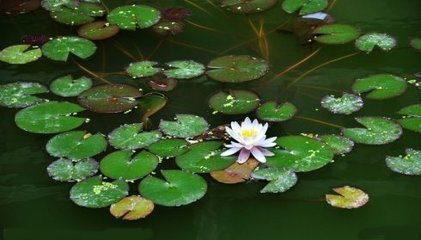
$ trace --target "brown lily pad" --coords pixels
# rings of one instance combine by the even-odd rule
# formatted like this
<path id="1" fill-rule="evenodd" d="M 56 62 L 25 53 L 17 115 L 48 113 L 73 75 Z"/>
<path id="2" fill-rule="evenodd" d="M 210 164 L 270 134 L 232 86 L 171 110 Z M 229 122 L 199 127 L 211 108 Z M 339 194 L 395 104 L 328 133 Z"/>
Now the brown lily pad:
<path id="1" fill-rule="evenodd" d="M 145 218 L 147 216 L 153 211 L 154 207 L 153 202 L 140 196 L 136 195 L 132 195 L 124 198 L 118 202 L 111 205 L 110 208 L 110 212 L 114 217 L 123 219 L 124 220 L 137 220 L 141 218 Z"/>
<path id="2" fill-rule="evenodd" d="M 115 36 L 119 31 L 120 30 L 118 26 L 114 24 L 111 24 L 105 21 L 95 21 L 97 22 L 88 23 L 80 27 L 78 31 L 78 35 L 84 38 L 92 40 L 101 40 L 109 38 Z"/>
<path id="3" fill-rule="evenodd" d="M 223 170 L 211 172 L 210 174 L 216 181 L 227 184 L 233 184 L 245 182 L 246 180 L 250 179 L 252 173 L 254 169 L 258 166 L 259 162 L 253 158 L 249 158 L 246 163 L 240 164 L 236 162 L 227 168 Z"/>
<path id="4" fill-rule="evenodd" d="M 326 194 L 326 199 L 327 203 L 334 207 L 349 209 L 358 208 L 364 205 L 368 202 L 369 198 L 368 194 L 361 190 L 360 189 L 348 186 L 343 186 L 345 187 L 333 188 L 333 192 L 334 191 L 340 195 L 328 194 Z"/>

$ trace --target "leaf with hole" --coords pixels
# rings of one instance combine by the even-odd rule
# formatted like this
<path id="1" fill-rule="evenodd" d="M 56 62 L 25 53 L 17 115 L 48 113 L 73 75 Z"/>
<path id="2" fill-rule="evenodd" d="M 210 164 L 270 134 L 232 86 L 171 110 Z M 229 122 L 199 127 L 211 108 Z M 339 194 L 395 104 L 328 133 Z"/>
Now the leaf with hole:
<path id="1" fill-rule="evenodd" d="M 409 130 L 421 133 L 421 104 L 414 104 L 409 106 L 405 107 L 398 111 L 398 114 L 403 115 L 402 119 L 397 120 L 401 126 Z"/>
<path id="2" fill-rule="evenodd" d="M 321 135 L 317 138 L 319 139 L 330 147 L 334 153 L 335 154 L 343 154 L 347 153 L 351 151 L 354 145 L 354 142 L 348 138 L 339 135 L 329 134 L 327 135 Z"/>
<path id="3" fill-rule="evenodd" d="M 153 143 L 157 142 L 161 138 L 161 134 L 158 130 L 146 132 L 142 130 L 144 124 L 138 123 L 128 124 L 123 125 L 116 129 L 111 132 L 108 136 L 109 141 L 112 146 L 118 149 L 128 149 L 133 150 L 146 147 Z"/>
<path id="4" fill-rule="evenodd" d="M 298 179 L 296 174 L 292 171 L 275 167 L 270 167 L 266 168 L 260 168 L 252 173 L 252 178 L 256 179 L 260 179 L 269 181 L 270 182 L 259 192 L 264 193 L 279 193 L 284 192 L 288 190 L 296 184 Z"/>
<path id="5" fill-rule="evenodd" d="M 378 74 L 372 75 L 367 77 L 356 80 L 352 86 L 353 93 L 359 94 L 363 93 L 367 93 L 366 97 L 369 99 L 381 100 L 395 97 L 401 95 L 407 89 L 407 84 L 405 80 L 400 77 L 390 74 Z"/>
<path id="6" fill-rule="evenodd" d="M 187 114 L 177 114 L 175 120 L 177 121 L 169 121 L 161 120 L 159 127 L 161 131 L 167 135 L 180 138 L 189 138 L 194 137 L 199 135 L 208 129 L 209 125 L 207 121 L 203 118 L 199 116 Z"/>
<path id="7" fill-rule="evenodd" d="M 26 44 L 22 44 L 20 45 L 14 45 L 7 47 L 0 51 L 0 61 L 5 62 L 11 64 L 24 64 L 38 60 L 42 55 L 41 49 L 37 47 L 31 47 L 31 45 Z"/>
<path id="8" fill-rule="evenodd" d="M 262 120 L 264 121 L 277 122 L 285 121 L 292 118 L 296 113 L 297 112 L 297 108 L 291 103 L 287 102 L 278 105 L 276 102 L 272 101 L 263 104 L 257 108 L 256 113 L 257 117 Z"/>
<path id="9" fill-rule="evenodd" d="M 360 34 L 360 30 L 350 25 L 342 24 L 331 24 L 327 25 L 324 25 L 317 28 L 311 33 L 315 36 L 315 40 L 320 43 L 327 44 L 342 44 L 355 40 Z"/>
<path id="10" fill-rule="evenodd" d="M 51 92 L 59 96 L 66 97 L 71 97 L 78 96 L 78 95 L 92 87 L 93 84 L 91 79 L 84 76 L 83 76 L 79 78 L 75 79 L 70 75 L 65 75 L 67 76 L 60 77 L 51 82 L 50 87 Z"/>
<path id="11" fill-rule="evenodd" d="M 258 96 L 253 92 L 246 90 L 230 90 L 228 91 L 221 91 L 213 95 L 209 100 L 209 106 L 214 110 L 221 113 L 226 114 L 232 115 L 239 114 L 243 114 L 251 112 L 259 106 L 260 100 Z"/>
<path id="12" fill-rule="evenodd" d="M 86 59 L 94 54 L 97 48 L 95 44 L 91 41 L 83 38 L 72 36 L 67 36 L 63 37 L 58 37 L 49 41 L 42 46 L 42 51 L 43 55 L 50 59 L 57 61 L 67 61 L 70 53 L 82 59 Z"/>
<path id="13" fill-rule="evenodd" d="M 344 187 L 337 188 L 333 188 L 333 192 L 334 191 L 339 195 L 327 194 L 326 195 L 326 200 L 328 204 L 334 207 L 341 208 L 350 209 L 362 207 L 364 205 L 368 202 L 369 198 L 368 194 L 361 190 L 360 189 L 348 186 L 344 186 Z"/>
<path id="14" fill-rule="evenodd" d="M 347 93 L 343 93 L 341 97 L 336 97 L 333 95 L 328 95 L 322 98 L 321 102 L 321 106 L 331 112 L 335 114 L 343 114 L 348 115 L 360 110 L 363 107 L 364 103 L 361 97 L 357 95 Z"/>
<path id="15" fill-rule="evenodd" d="M 50 177 L 57 181 L 68 182 L 80 181 L 88 177 L 90 177 L 96 174 L 98 170 L 99 164 L 93 159 L 87 158 L 89 159 L 84 159 L 76 163 L 69 159 L 61 158 L 51 163 L 47 168 L 48 173 Z"/>
<path id="16" fill-rule="evenodd" d="M 395 157 L 391 156 L 386 156 L 386 164 L 389 168 L 390 169 L 395 172 L 407 175 L 421 175 L 421 151 L 409 148 L 405 150 L 406 154 L 405 156 L 399 156 Z"/>
<path id="17" fill-rule="evenodd" d="M 48 89 L 44 86 L 38 83 L 32 82 L 14 82 L 16 83 L 11 83 L 0 85 L 0 106 L 12 108 L 22 108 L 46 101 L 47 100 L 34 96 L 36 94 L 48 93 Z"/>
<path id="18" fill-rule="evenodd" d="M 324 10 L 328 5 L 328 0 L 284 0 L 282 4 L 282 8 L 285 12 L 289 13 L 293 13 L 299 10 L 299 15 L 305 15 L 318 12 Z"/>
<path id="19" fill-rule="evenodd" d="M 396 46 L 396 39 L 385 33 L 369 33 L 361 36 L 355 41 L 355 45 L 358 49 L 367 53 L 370 53 L 376 46 L 382 50 L 385 51 L 389 51 Z"/>
<path id="20" fill-rule="evenodd" d="M 115 203 L 110 206 L 110 212 L 114 217 L 123 219 L 124 220 L 136 220 L 147 217 L 153 210 L 154 206 L 153 202 L 147 199 L 137 195 L 133 195 L 123 198 L 119 202 Z"/>
<path id="21" fill-rule="evenodd" d="M 158 64 L 157 62 L 149 61 L 145 60 L 145 61 L 136 62 L 132 63 L 126 68 L 126 72 L 132 77 L 134 78 L 139 77 L 149 77 L 154 75 L 161 71 L 161 69 L 159 68 L 153 67 Z"/>
<path id="22" fill-rule="evenodd" d="M 182 154 L 186 152 L 189 148 L 189 144 L 186 140 L 182 139 L 162 139 L 157 142 L 152 144 L 147 147 L 149 151 L 163 158 L 174 157 Z"/>
<path id="23" fill-rule="evenodd" d="M 137 27 L 141 28 L 141 29 L 150 27 L 159 22 L 161 16 L 160 11 L 152 7 L 145 5 L 137 5 L 133 4 L 133 5 L 120 6 L 114 9 L 108 14 L 107 19 L 110 23 L 118 25 L 121 29 L 128 30 L 136 30 Z"/>

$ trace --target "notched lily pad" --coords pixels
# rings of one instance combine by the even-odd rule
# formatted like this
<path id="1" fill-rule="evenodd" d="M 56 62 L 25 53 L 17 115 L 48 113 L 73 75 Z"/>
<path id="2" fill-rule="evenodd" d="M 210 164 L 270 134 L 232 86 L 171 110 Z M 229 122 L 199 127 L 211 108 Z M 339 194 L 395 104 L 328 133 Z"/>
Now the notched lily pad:
<path id="1" fill-rule="evenodd" d="M 23 44 L 19 45 L 15 45 L 7 47 L 0 51 L 0 61 L 2 61 L 11 64 L 24 64 L 35 61 L 41 57 L 42 55 L 41 49 L 37 47 L 31 47 L 31 45 L 26 44 Z"/>
<path id="2" fill-rule="evenodd" d="M 354 145 L 354 142 L 348 138 L 342 136 L 331 134 L 327 135 L 322 135 L 317 138 L 319 139 L 326 144 L 333 150 L 334 154 L 343 154 L 347 153 L 351 151 Z"/>
<path id="3" fill-rule="evenodd" d="M 343 186 L 345 187 L 335 188 L 332 190 L 339 194 L 340 195 L 326 194 L 326 199 L 327 203 L 334 207 L 349 209 L 357 208 L 361 207 L 367 203 L 369 199 L 369 196 L 363 191 L 359 189 L 353 187 L 347 186 Z"/>
<path id="4" fill-rule="evenodd" d="M 114 9 L 108 14 L 107 19 L 110 23 L 118 25 L 121 29 L 128 30 L 134 30 L 138 27 L 142 29 L 150 27 L 155 24 L 159 21 L 161 16 L 160 11 L 152 7 L 145 5 L 136 5 L 135 4 L 131 5 L 121 6 Z"/>
<path id="5" fill-rule="evenodd" d="M 189 148 L 189 144 L 186 140 L 182 139 L 162 139 L 157 142 L 152 144 L 147 147 L 149 151 L 159 156 L 164 158 L 173 157 L 180 155 L 186 152 Z"/>
<path id="6" fill-rule="evenodd" d="M 65 37 L 59 37 L 51 40 L 46 43 L 42 46 L 42 52 L 44 56 L 53 60 L 58 61 L 67 61 L 70 53 L 75 55 L 80 58 L 85 59 L 93 55 L 97 48 L 95 44 L 91 41 L 83 38 L 72 36 Z"/>
<path id="7" fill-rule="evenodd" d="M 270 167 L 266 168 L 260 168 L 252 173 L 252 178 L 256 179 L 260 179 L 270 181 L 260 192 L 263 193 L 279 193 L 284 192 L 288 190 L 296 184 L 298 179 L 296 173 L 290 170 L 282 169 L 275 167 Z"/>
<path id="8" fill-rule="evenodd" d="M 48 141 L 46 147 L 47 152 L 52 156 L 56 157 L 67 158 L 74 160 L 78 160 L 86 158 L 92 157 L 106 150 L 107 144 L 105 138 L 102 134 L 98 133 L 93 135 L 84 131 L 69 131 L 55 136 Z"/>
<path id="9" fill-rule="evenodd" d="M 101 176 L 96 176 L 94 177 L 88 178 L 76 184 L 71 188 L 70 193 L 70 199 L 76 204 L 83 207 L 94 208 L 100 208 L 109 206 L 112 204 L 117 202 L 123 198 L 128 195 L 129 187 L 127 183 L 123 180 L 119 179 L 112 182 L 108 182 L 102 181 Z"/>
<path id="10" fill-rule="evenodd" d="M 171 68 L 163 71 L 165 72 L 163 72 L 166 76 L 170 78 L 183 79 L 188 79 L 200 76 L 201 75 L 205 72 L 205 67 L 203 64 L 190 60 L 182 60 L 178 61 L 174 61 L 166 63 L 166 64 Z"/>
<path id="11" fill-rule="evenodd" d="M 161 120 L 159 127 L 161 131 L 167 135 L 180 138 L 189 138 L 194 137 L 199 135 L 208 129 L 209 125 L 207 121 L 203 118 L 199 116 L 187 114 L 177 114 L 175 120 L 177 121 L 169 121 Z"/>
<path id="12" fill-rule="evenodd" d="M 232 12 L 239 13 L 256 13 L 264 11 L 274 6 L 277 2 L 277 0 L 222 0 L 221 3 L 221 7 L 222 7 Z"/>
<path id="13" fill-rule="evenodd" d="M 45 101 L 45 99 L 39 98 L 33 95 L 38 94 L 47 93 L 48 89 L 44 86 L 38 83 L 30 82 L 14 82 L 16 83 L 11 83 L 0 85 L 0 106 L 12 108 L 22 108 L 30 106 Z"/>
<path id="14" fill-rule="evenodd" d="M 70 75 L 67 75 L 56 79 L 50 84 L 50 88 L 53 93 L 59 96 L 66 97 L 71 97 L 78 96 L 78 95 L 92 87 L 93 84 L 91 79 L 84 76 L 83 76 L 79 78 L 75 79 Z"/>
<path id="15" fill-rule="evenodd" d="M 356 95 L 347 93 L 343 93 L 342 97 L 337 97 L 337 98 L 333 95 L 328 95 L 321 99 L 321 106 L 325 108 L 329 111 L 335 114 L 343 114 L 348 115 L 355 112 L 360 110 L 363 107 L 364 103 L 361 97 Z"/>
<path id="16" fill-rule="evenodd" d="M 385 160 L 387 165 L 392 171 L 403 174 L 408 175 L 421 175 L 421 151 L 409 148 L 405 150 L 406 154 L 405 156 L 399 156 L 395 157 L 391 156 L 386 156 L 386 160 Z"/>
<path id="17" fill-rule="evenodd" d="M 230 90 L 228 91 L 221 91 L 213 95 L 209 100 L 209 106 L 214 110 L 221 113 L 226 114 L 234 115 L 235 114 L 244 114 L 252 111 L 259 106 L 260 100 L 258 96 L 253 92 L 245 90 Z"/>
<path id="18" fill-rule="evenodd" d="M 80 27 L 78 31 L 78 35 L 81 37 L 91 40 L 102 40 L 113 37 L 114 36 L 118 33 L 120 29 L 117 25 L 108 23 L 109 22 L 103 21 L 95 21 L 97 22 L 88 23 Z"/>
<path id="19" fill-rule="evenodd" d="M 17 113 L 15 117 L 15 121 L 18 127 L 26 131 L 34 133 L 41 133 L 46 134 L 57 133 L 71 130 L 78 127 L 84 123 L 86 119 L 78 117 L 72 116 L 77 113 L 86 110 L 78 105 L 73 103 L 65 102 L 47 102 L 31 106 L 22 110 Z"/>
<path id="20" fill-rule="evenodd" d="M 241 164 L 237 162 L 234 163 L 226 169 L 218 171 L 214 171 L 210 173 L 211 177 L 217 181 L 222 183 L 229 184 L 235 184 L 244 182 L 251 178 L 252 173 L 255 168 L 259 165 L 259 162 L 253 158 L 249 158 L 245 163 Z"/>
<path id="21" fill-rule="evenodd" d="M 404 115 L 402 119 L 397 120 L 400 124 L 403 127 L 409 130 L 421 133 L 421 104 L 416 104 L 405 107 L 398 111 L 398 114 Z"/>
<path id="22" fill-rule="evenodd" d="M 385 33 L 369 33 L 361 36 L 355 41 L 355 45 L 358 49 L 367 53 L 370 53 L 375 47 L 376 46 L 380 48 L 381 50 L 385 51 L 389 51 L 396 46 L 396 39 Z"/>
<path id="23" fill-rule="evenodd" d="M 140 91 L 136 88 L 128 85 L 120 84 L 106 84 L 102 85 L 96 86 L 86 91 L 79 95 L 78 100 L 79 103 L 91 111 L 101 113 L 114 113 L 123 112 L 129 110 L 137 105 L 137 100 L 135 99 L 142 95 Z"/>
<path id="24" fill-rule="evenodd" d="M 236 83 L 254 80 L 263 77 L 269 70 L 269 65 L 265 60 L 253 57 L 246 55 L 230 55 L 216 58 L 209 62 L 208 67 L 210 70 L 207 71 L 207 75 L 211 78 L 218 81 L 225 82 Z"/>
<path id="25" fill-rule="evenodd" d="M 115 203 L 110 206 L 110 212 L 114 217 L 123 219 L 124 220 L 136 220 L 147 217 L 153 210 L 154 206 L 153 202 L 147 199 L 137 195 L 133 195 L 123 198 L 119 202 Z"/>
<path id="26" fill-rule="evenodd" d="M 328 25 L 324 25 L 317 28 L 313 31 L 314 38 L 317 42 L 325 44 L 343 44 L 352 41 L 357 38 L 360 34 L 360 30 L 350 25 L 342 24 L 330 24 Z"/>
<path id="27" fill-rule="evenodd" d="M 367 77 L 356 80 L 352 86 L 353 93 L 359 94 L 364 93 L 369 93 L 365 96 L 370 99 L 380 100 L 395 97 L 400 95 L 406 90 L 407 84 L 405 80 L 397 76 L 390 74 L 378 74 L 372 75 Z"/>
<path id="28" fill-rule="evenodd" d="M 70 8 L 66 7 L 62 7 L 57 10 L 50 12 L 51 18 L 60 23 L 68 25 L 81 25 L 95 20 L 95 17 L 101 17 L 105 12 L 105 10 L 101 4 L 85 2 L 81 2 L 77 7 Z"/>
<path id="29" fill-rule="evenodd" d="M 346 128 L 342 129 L 343 134 L 355 142 L 364 144 L 377 145 L 387 144 L 396 140 L 400 137 L 402 133 L 402 129 L 400 125 L 396 123 L 389 119 L 381 117 L 359 117 L 354 119 L 358 122 L 367 128 Z"/>
<path id="30" fill-rule="evenodd" d="M 297 108 L 291 103 L 287 102 L 278 105 L 276 102 L 270 101 L 272 102 L 267 102 L 263 104 L 256 110 L 256 114 L 259 119 L 266 121 L 274 122 L 278 122 L 285 121 L 291 118 L 296 114 L 297 110 Z"/>
<path id="31" fill-rule="evenodd" d="M 143 61 L 132 63 L 126 68 L 126 72 L 132 77 L 134 78 L 139 77 L 149 77 L 154 75 L 160 72 L 162 70 L 159 68 L 153 67 L 159 63 L 151 61 L 144 60 L 146 61 Z"/>
<path id="32" fill-rule="evenodd" d="M 151 175 L 142 180 L 139 185 L 139 191 L 141 195 L 149 199 L 156 204 L 166 206 L 177 206 L 186 205 L 196 201 L 203 197 L 207 190 L 207 185 L 205 180 L 199 175 L 189 173 L 179 170 L 162 170 L 161 173 L 165 179 L 165 180 L 152 176 Z"/>
<path id="33" fill-rule="evenodd" d="M 114 130 L 108 136 L 110 144 L 114 147 L 118 149 L 128 149 L 132 150 L 146 147 L 153 143 L 157 142 L 161 137 L 161 133 L 158 131 L 142 132 L 143 124 L 137 123 L 133 124 L 125 124 Z"/>
<path id="34" fill-rule="evenodd" d="M 325 9 L 328 5 L 328 0 L 284 0 L 282 4 L 282 8 L 285 12 L 290 13 L 296 12 L 296 11 L 300 10 L 298 15 L 305 15 L 321 11 Z"/>
<path id="35" fill-rule="evenodd" d="M 50 177 L 57 181 L 68 182 L 80 181 L 88 177 L 90 177 L 96 174 L 98 170 L 99 164 L 93 159 L 85 159 L 75 163 L 71 160 L 62 158 L 51 163 L 47 168 L 48 173 Z"/>

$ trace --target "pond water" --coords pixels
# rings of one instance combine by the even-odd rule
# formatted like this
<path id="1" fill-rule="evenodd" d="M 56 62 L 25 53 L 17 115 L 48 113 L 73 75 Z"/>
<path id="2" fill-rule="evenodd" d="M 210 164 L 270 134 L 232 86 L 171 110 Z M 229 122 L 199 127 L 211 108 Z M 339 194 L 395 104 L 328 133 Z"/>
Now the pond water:
<path id="1" fill-rule="evenodd" d="M 3 239 L 120 239 L 128 237 L 138 239 L 251 239 L 257 237 L 263 239 L 401 239 L 410 240 L 421 239 L 421 178 L 392 172 L 385 164 L 385 156 L 404 155 L 406 148 L 421 149 L 420 133 L 404 129 L 401 137 L 392 143 L 381 145 L 356 144 L 351 153 L 335 156 L 335 161 L 315 171 L 298 173 L 298 183 L 285 193 L 259 193 L 266 183 L 252 180 L 242 184 L 228 185 L 216 182 L 207 174 L 202 174 L 208 185 L 208 191 L 202 199 L 189 205 L 178 207 L 156 206 L 151 215 L 136 221 L 125 221 L 114 218 L 106 208 L 92 209 L 78 206 L 69 199 L 69 190 L 75 184 L 54 181 L 47 175 L 46 167 L 55 159 L 46 152 L 45 145 L 53 135 L 25 132 L 16 126 L 13 118 L 20 109 L 0 107 L 0 224 Z M 22 65 L 0 63 L 0 84 L 20 81 L 41 83 L 47 87 L 52 80 L 67 74 L 92 77 L 94 84 L 103 84 L 85 69 L 97 76 L 101 73 L 121 72 L 131 63 L 143 56 L 160 63 L 189 59 L 205 64 L 217 57 L 228 55 L 246 55 L 266 59 L 271 69 L 263 78 L 241 83 L 225 83 L 212 80 L 205 75 L 196 78 L 180 80 L 172 91 L 162 93 L 169 97 L 166 106 L 150 118 L 151 129 L 157 128 L 160 119 L 172 120 L 175 114 L 184 113 L 202 116 L 214 127 L 234 121 L 241 121 L 247 116 L 255 118 L 254 112 L 241 115 L 226 115 L 214 112 L 208 105 L 209 98 L 221 89 L 244 89 L 257 93 L 262 101 L 289 101 L 299 110 L 291 120 L 270 124 L 268 135 L 277 136 L 308 134 L 340 134 L 340 127 L 361 127 L 353 118 L 365 116 L 381 116 L 399 119 L 398 110 L 412 104 L 419 104 L 421 99 L 420 88 L 410 84 L 401 96 L 383 100 L 364 99 L 364 108 L 350 115 L 332 114 L 320 106 L 320 100 L 329 93 L 338 96 L 343 92 L 350 92 L 355 79 L 386 73 L 419 81 L 414 74 L 421 72 L 421 52 L 409 47 L 410 38 L 421 37 L 421 2 L 412 0 L 347 0 L 331 1 L 327 12 L 339 23 L 355 26 L 365 33 L 375 32 L 386 33 L 396 38 L 397 46 L 387 53 L 377 48 L 368 54 L 357 50 L 353 43 L 325 45 L 318 43 L 306 44 L 294 34 L 275 30 L 294 21 L 296 14 L 287 14 L 282 9 L 281 2 L 265 12 L 247 15 L 233 13 L 219 7 L 219 0 L 139 0 L 135 1 L 105 0 L 108 9 L 131 3 L 145 4 L 161 9 L 172 7 L 183 7 L 191 10 L 183 32 L 174 36 L 160 36 L 149 28 L 135 31 L 121 31 L 113 38 L 95 42 L 98 48 L 94 55 L 84 60 L 74 57 L 65 62 L 57 62 L 44 57 L 34 62 Z M 0 14 L 1 49 L 20 43 L 23 35 L 42 34 L 52 37 L 77 34 L 78 27 L 67 26 L 53 21 L 43 8 L 30 13 L 18 15 Z M 334 208 L 325 202 L 325 194 L 333 193 L 332 188 L 348 185 L 364 190 L 371 198 L 365 206 L 353 210 Z M 107 134 L 122 124 L 140 122 L 141 116 L 138 111 L 125 114 L 108 114 L 80 113 L 91 119 L 79 129 Z M 147 92 L 153 91 L 148 84 L 148 80 L 116 74 L 103 76 L 107 81 L 135 86 Z M 166 161 L 161 168 L 176 169 L 177 165 Z M 64 100 L 52 94 L 44 94 L 47 99 Z M 76 102 L 74 97 L 67 101 Z M 135 185 L 133 194 L 138 193 Z"/>

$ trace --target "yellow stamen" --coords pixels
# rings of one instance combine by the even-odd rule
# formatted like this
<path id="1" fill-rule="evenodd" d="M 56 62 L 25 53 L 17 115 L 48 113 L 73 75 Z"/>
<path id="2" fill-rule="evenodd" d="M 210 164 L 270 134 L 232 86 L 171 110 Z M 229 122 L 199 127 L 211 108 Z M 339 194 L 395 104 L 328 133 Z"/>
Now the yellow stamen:
<path id="1" fill-rule="evenodd" d="M 255 129 L 247 128 L 249 129 L 244 129 L 241 131 L 241 135 L 244 137 L 251 138 L 257 135 L 257 131 Z"/>

